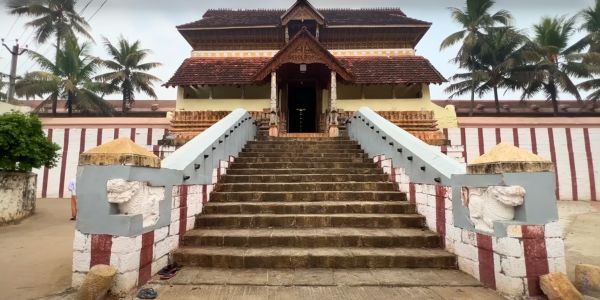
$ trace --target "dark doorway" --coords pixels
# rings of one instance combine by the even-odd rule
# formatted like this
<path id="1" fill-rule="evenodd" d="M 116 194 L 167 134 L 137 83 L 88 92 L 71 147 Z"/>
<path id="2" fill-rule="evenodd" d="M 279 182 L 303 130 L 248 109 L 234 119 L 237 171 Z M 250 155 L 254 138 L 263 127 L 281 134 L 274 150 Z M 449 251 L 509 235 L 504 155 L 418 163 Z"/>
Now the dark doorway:
<path id="1" fill-rule="evenodd" d="M 314 86 L 299 86 L 297 87 L 289 86 L 288 105 L 289 111 L 288 118 L 289 122 L 288 127 L 288 132 L 293 133 L 312 133 L 317 132 L 316 112 L 317 108 L 316 89 Z"/>

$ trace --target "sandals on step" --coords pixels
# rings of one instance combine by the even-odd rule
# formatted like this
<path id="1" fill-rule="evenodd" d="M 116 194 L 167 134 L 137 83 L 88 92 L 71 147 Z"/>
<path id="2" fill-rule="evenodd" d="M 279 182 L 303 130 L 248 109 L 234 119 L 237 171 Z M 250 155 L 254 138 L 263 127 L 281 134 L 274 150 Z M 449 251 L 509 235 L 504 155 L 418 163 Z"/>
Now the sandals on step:
<path id="1" fill-rule="evenodd" d="M 144 288 L 139 291 L 137 295 L 137 298 L 142 299 L 156 299 L 158 295 L 156 291 L 152 288 Z"/>
<path id="2" fill-rule="evenodd" d="M 158 274 L 159 275 L 161 280 L 167 280 L 173 278 L 180 269 L 181 271 L 181 266 L 175 263 L 174 264 L 168 265 L 159 271 Z"/>

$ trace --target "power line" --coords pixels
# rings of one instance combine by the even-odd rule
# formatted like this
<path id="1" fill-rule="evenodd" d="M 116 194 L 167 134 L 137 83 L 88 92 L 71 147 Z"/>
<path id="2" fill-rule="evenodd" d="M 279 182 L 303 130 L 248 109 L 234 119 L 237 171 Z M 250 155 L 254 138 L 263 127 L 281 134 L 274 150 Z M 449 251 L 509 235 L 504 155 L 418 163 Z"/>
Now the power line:
<path id="1" fill-rule="evenodd" d="M 108 0 L 104 0 L 104 1 L 96 10 L 90 17 L 88 20 L 88 22 L 92 20 L 102 9 L 106 4 L 107 4 Z M 87 4 L 83 7 L 79 14 L 83 14 L 86 10 L 95 0 L 89 0 Z M 26 68 L 26 73 L 30 71 L 38 63 L 34 60 L 31 60 L 31 64 Z M 51 45 L 46 45 L 46 49 L 40 54 L 45 57 L 52 48 Z"/>
<path id="2" fill-rule="evenodd" d="M 98 13 L 106 4 L 108 1 L 109 0 L 104 0 L 104 1 L 101 5 L 88 20 L 88 22 L 92 20 Z"/>
<path id="3" fill-rule="evenodd" d="M 88 2 L 79 13 L 80 14 L 82 14 L 90 5 L 94 0 L 89 0 Z"/>
<path id="4" fill-rule="evenodd" d="M 21 16 L 22 15 L 19 15 L 12 24 L 8 31 L 7 35 L 6 33 L 6 38 L 8 38 L 12 32 L 17 22 L 20 20 Z"/>

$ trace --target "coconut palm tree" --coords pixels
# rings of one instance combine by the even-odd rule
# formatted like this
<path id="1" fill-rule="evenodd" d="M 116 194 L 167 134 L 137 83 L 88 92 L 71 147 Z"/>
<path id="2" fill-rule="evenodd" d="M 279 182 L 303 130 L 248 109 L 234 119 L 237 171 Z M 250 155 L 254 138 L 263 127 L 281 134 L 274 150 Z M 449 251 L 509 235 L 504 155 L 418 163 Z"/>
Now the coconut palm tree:
<path id="1" fill-rule="evenodd" d="M 505 10 L 500 10 L 494 13 L 489 12 L 496 2 L 492 0 L 466 0 L 466 5 L 464 9 L 454 8 L 450 8 L 452 16 L 455 22 L 461 25 L 463 29 L 448 36 L 441 44 L 440 49 L 445 49 L 459 43 L 463 43 L 454 61 L 458 63 L 460 67 L 473 71 L 475 66 L 468 64 L 475 61 L 474 57 L 477 52 L 477 46 L 481 37 L 485 33 L 485 28 L 492 27 L 498 24 L 508 25 L 512 18 L 511 14 Z M 470 116 L 473 112 L 476 86 L 474 85 L 471 90 L 471 105 Z"/>
<path id="2" fill-rule="evenodd" d="M 588 69 L 590 73 L 597 76 L 593 78 L 583 82 L 578 85 L 578 88 L 582 89 L 586 91 L 592 91 L 586 98 L 587 100 L 592 102 L 592 108 L 595 109 L 600 98 L 600 78 L 596 77 L 600 74 L 600 52 L 591 52 L 584 55 L 583 61 L 587 64 Z"/>
<path id="3" fill-rule="evenodd" d="M 588 52 L 600 52 L 600 0 L 596 0 L 595 6 L 585 9 L 578 14 L 583 18 L 583 23 L 580 28 L 580 30 L 585 30 L 587 34 L 580 40 L 570 47 L 569 51 L 581 51 L 588 47 Z"/>
<path id="4" fill-rule="evenodd" d="M 515 85 L 514 79 L 512 77 L 517 67 L 523 64 L 522 54 L 524 45 L 528 42 L 528 38 L 511 27 L 497 27 L 495 28 L 488 28 L 488 32 L 481 40 L 480 50 L 476 57 L 480 71 L 478 76 L 483 82 L 478 92 L 482 95 L 492 91 L 494 96 L 496 112 L 500 114 L 500 107 L 498 87 L 511 87 Z"/>
<path id="5" fill-rule="evenodd" d="M 587 8 L 578 14 L 583 18 L 583 23 L 580 29 L 586 31 L 586 36 L 576 43 L 570 48 L 574 51 L 581 51 L 587 48 L 587 52 L 583 56 L 583 61 L 587 63 L 591 73 L 596 76 L 600 75 L 600 0 L 596 0 L 595 6 Z M 600 97 L 600 79 L 596 77 L 578 84 L 578 87 L 586 91 L 592 91 L 592 93 L 587 96 L 587 100 L 592 101 L 592 108 L 596 109 L 596 105 Z"/>
<path id="6" fill-rule="evenodd" d="M 132 43 L 121 37 L 118 42 L 118 46 L 113 45 L 108 39 L 104 38 L 104 43 L 107 51 L 111 57 L 111 59 L 103 61 L 103 64 L 110 72 L 97 76 L 96 79 L 109 84 L 122 93 L 122 114 L 126 113 L 128 105 L 130 106 L 135 100 L 135 92 L 144 93 L 155 99 L 157 98 L 156 94 L 153 88 L 153 83 L 161 80 L 150 74 L 144 72 L 160 66 L 160 63 L 152 62 L 143 62 L 150 52 L 149 50 L 141 48 L 140 42 L 136 41 Z"/>
<path id="7" fill-rule="evenodd" d="M 35 36 L 36 40 L 39 44 L 43 44 L 50 40 L 54 36 L 56 51 L 55 63 L 58 64 L 58 54 L 64 41 L 75 36 L 78 33 L 91 40 L 93 40 L 89 32 L 89 25 L 84 18 L 77 13 L 75 9 L 76 0 L 9 0 L 8 5 L 10 13 L 16 15 L 25 15 L 35 18 L 25 25 L 34 28 Z M 52 112 L 56 115 L 56 98 L 52 104 Z"/>
<path id="8" fill-rule="evenodd" d="M 575 30 L 575 18 L 557 17 L 552 18 L 544 17 L 539 24 L 534 25 L 535 36 L 532 43 L 528 44 L 524 54 L 529 63 L 517 69 L 514 77 L 523 89 L 522 100 L 527 99 L 540 92 L 545 94 L 548 100 L 552 101 L 554 114 L 558 115 L 558 95 L 561 90 L 574 96 L 581 101 L 581 96 L 576 86 L 571 79 L 571 76 L 580 77 L 588 77 L 590 73 L 585 63 L 581 61 L 581 56 L 572 52 L 573 50 L 568 47 L 569 40 Z"/>
<path id="9" fill-rule="evenodd" d="M 468 72 L 458 73 L 449 78 L 449 81 L 452 82 L 444 91 L 450 95 L 449 98 L 450 99 L 464 95 L 468 93 L 476 94 L 480 97 L 483 96 L 480 90 L 484 81 L 483 79 L 485 75 L 483 74 L 484 70 L 479 64 L 475 62 L 470 64 L 474 67 Z"/>
<path id="10" fill-rule="evenodd" d="M 86 42 L 80 45 L 73 39 L 68 39 L 64 44 L 64 50 L 59 50 L 55 63 L 37 52 L 30 52 L 30 56 L 39 64 L 44 71 L 39 71 L 26 74 L 23 79 L 17 82 L 16 91 L 19 96 L 36 97 L 44 97 L 48 96 L 36 110 L 38 111 L 50 102 L 54 103 L 54 99 L 67 98 L 67 106 L 69 117 L 72 113 L 74 108 L 85 113 L 98 113 L 110 116 L 113 112 L 112 106 L 98 95 L 108 90 L 108 85 L 91 80 L 101 64 L 101 60 L 89 56 L 88 51 L 89 46 Z"/>

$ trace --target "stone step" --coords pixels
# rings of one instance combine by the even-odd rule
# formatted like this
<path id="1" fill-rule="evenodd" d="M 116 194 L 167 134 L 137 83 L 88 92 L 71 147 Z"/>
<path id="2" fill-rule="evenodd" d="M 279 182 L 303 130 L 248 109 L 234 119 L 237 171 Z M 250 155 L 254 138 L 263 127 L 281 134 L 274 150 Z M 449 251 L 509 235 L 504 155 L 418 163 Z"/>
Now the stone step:
<path id="1" fill-rule="evenodd" d="M 279 154 L 281 153 L 290 155 L 297 154 L 364 154 L 363 150 L 359 148 L 347 149 L 323 149 L 325 148 L 318 149 L 317 148 L 318 152 L 308 152 L 303 148 L 297 148 L 299 147 L 286 149 L 270 148 L 265 147 L 263 148 L 244 148 L 241 153 L 243 154 L 248 153 L 275 153 Z"/>
<path id="2" fill-rule="evenodd" d="M 250 141 L 246 144 L 249 146 L 254 145 L 295 145 L 293 146 L 302 145 L 307 145 L 305 146 L 312 145 L 358 145 L 358 142 L 353 140 L 347 139 L 339 139 L 331 140 L 327 139 L 311 140 L 302 140 L 293 138 L 291 139 L 272 140 Z"/>
<path id="3" fill-rule="evenodd" d="M 280 158 L 284 158 L 288 159 L 293 158 L 301 158 L 305 159 L 318 158 L 326 158 L 330 159 L 335 158 L 358 158 L 367 159 L 368 155 L 364 153 L 356 151 L 358 152 L 341 153 L 337 152 L 325 153 L 318 153 L 296 152 L 242 152 L 239 154 L 239 158 L 253 158 L 257 157 Z"/>
<path id="4" fill-rule="evenodd" d="M 369 160 L 363 157 L 351 157 L 340 155 L 337 157 L 279 157 L 239 157 L 235 159 L 235 163 L 271 163 L 273 162 L 290 163 L 306 162 L 309 161 L 314 163 L 321 162 L 335 162 L 358 163 L 363 163 L 370 162 Z"/>
<path id="5" fill-rule="evenodd" d="M 212 215 L 201 215 L 196 218 L 196 228 L 200 229 L 207 228 L 304 228 L 337 227 L 374 228 L 421 228 L 424 224 L 424 217 L 416 214 L 218 214 Z"/>
<path id="6" fill-rule="evenodd" d="M 303 150 L 320 151 L 324 149 L 344 150 L 361 149 L 359 144 L 346 144 L 315 144 L 311 145 L 305 144 L 296 144 L 298 145 L 290 144 L 252 144 L 246 146 L 246 149 L 252 150 L 261 149 L 277 149 L 281 151 L 293 151 L 297 149 Z"/>
<path id="7" fill-rule="evenodd" d="M 227 202 L 223 203 L 213 202 L 208 203 L 203 209 L 203 214 L 207 215 L 214 214 L 333 214 L 364 213 L 369 214 L 378 213 L 401 214 L 405 213 L 412 214 L 416 214 L 416 208 L 414 204 L 410 204 L 406 202 L 398 202 L 388 201 L 384 202 L 366 201 L 324 201 L 322 202 Z"/>
<path id="8" fill-rule="evenodd" d="M 281 183 L 306 182 L 387 182 L 390 176 L 382 174 L 369 175 L 355 174 L 331 174 L 327 175 L 319 174 L 297 174 L 293 175 L 227 175 L 223 177 L 223 183 L 272 183 L 276 182 Z"/>
<path id="9" fill-rule="evenodd" d="M 218 268 L 429 268 L 452 269 L 456 268 L 456 257 L 446 251 L 435 249 L 391 248 L 243 248 L 221 247 L 182 247 L 174 252 L 174 262 L 187 266 Z"/>
<path id="10" fill-rule="evenodd" d="M 210 202 L 305 202 L 328 201 L 407 201 L 406 194 L 399 192 L 392 192 L 372 191 L 368 192 L 362 191 L 357 192 L 353 191 L 330 191 L 308 192 L 297 192 L 291 193 L 285 192 L 212 192 Z"/>
<path id="11" fill-rule="evenodd" d="M 339 168 L 309 168 L 299 169 L 295 168 L 283 169 L 244 169 L 227 169 L 227 175 L 250 175 L 248 176 L 257 175 L 255 176 L 264 175 L 291 175 L 295 174 L 300 175 L 307 175 L 309 174 L 314 175 L 345 175 L 343 174 L 352 175 L 356 174 L 359 175 L 382 175 L 384 171 L 374 166 L 369 168 L 355 168 L 351 169 Z"/>
<path id="12" fill-rule="evenodd" d="M 352 141 L 349 137 L 345 136 L 335 137 L 311 136 L 313 137 L 300 137 L 289 136 L 285 137 L 269 137 L 265 139 L 261 140 L 262 141 L 288 142 L 309 142 L 313 141 L 320 142 L 325 142 L 330 141 L 328 142 L 343 141 Z M 296 135 L 294 134 L 287 134 L 290 135 Z"/>
<path id="13" fill-rule="evenodd" d="M 347 169 L 356 168 L 375 168 L 377 167 L 375 163 L 371 162 L 354 163 L 352 162 L 281 162 L 259 163 L 240 163 L 234 162 L 230 168 L 247 169 L 259 169 L 263 168 L 268 169 L 286 169 L 293 168 L 291 169 L 308 168 L 343 168 Z"/>
<path id="14" fill-rule="evenodd" d="M 248 296 L 249 287 L 265 286 L 276 288 L 268 293 L 270 299 L 289 299 L 285 296 L 297 295 L 297 299 L 307 299 L 306 295 L 321 295 L 322 297 L 311 299 L 399 299 L 394 296 L 405 295 L 407 299 L 442 299 L 436 294 L 416 293 L 408 287 L 418 288 L 435 287 L 446 289 L 450 287 L 459 288 L 461 299 L 504 299 L 500 297 L 481 298 L 482 293 L 473 293 L 471 297 L 466 289 L 478 288 L 483 289 L 479 281 L 467 274 L 457 270 L 420 268 L 416 269 L 400 268 L 360 269 L 241 269 L 205 268 L 191 267 L 182 269 L 176 276 L 169 280 L 161 280 L 157 278 L 150 283 L 153 284 L 180 287 L 187 289 L 173 296 L 190 294 L 190 285 L 205 285 L 195 290 L 199 291 L 198 296 L 203 297 L 207 296 L 206 290 L 213 286 L 237 287 L 241 289 L 238 298 L 232 297 L 232 293 L 212 294 L 235 299 L 249 298 L 254 299 L 261 299 L 264 294 L 254 298 Z M 281 288 L 293 288 L 304 289 L 295 293 L 285 293 L 274 294 Z M 391 287 L 402 288 L 404 293 L 385 293 Z M 326 287 L 333 288 L 339 287 L 343 291 L 326 289 Z M 353 290 L 348 287 L 353 287 L 357 289 L 368 288 L 368 290 Z M 457 299 L 449 295 L 445 299 Z M 317 289 L 321 292 L 313 291 L 307 289 Z M 431 297 L 420 297 L 426 295 Z"/>
<path id="15" fill-rule="evenodd" d="M 253 191 L 264 192 L 295 192 L 299 191 L 303 192 L 312 191 L 395 191 L 396 189 L 395 185 L 390 182 L 316 182 L 304 183 L 225 183 L 217 185 L 214 190 L 217 192 L 249 192 Z"/>
<path id="16" fill-rule="evenodd" d="M 183 246 L 210 247 L 246 247 L 257 248 L 280 247 L 314 248 L 331 247 L 361 247 L 384 248 L 398 247 L 411 248 L 435 248 L 440 247 L 441 239 L 437 234 L 419 229 L 373 229 L 339 228 L 293 229 L 268 229 L 233 229 L 229 230 L 217 229 L 193 230 L 185 234 L 183 241 Z"/>

